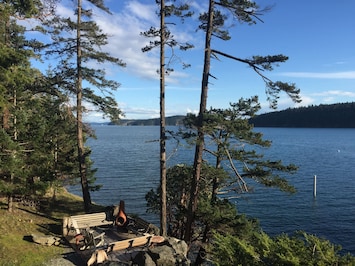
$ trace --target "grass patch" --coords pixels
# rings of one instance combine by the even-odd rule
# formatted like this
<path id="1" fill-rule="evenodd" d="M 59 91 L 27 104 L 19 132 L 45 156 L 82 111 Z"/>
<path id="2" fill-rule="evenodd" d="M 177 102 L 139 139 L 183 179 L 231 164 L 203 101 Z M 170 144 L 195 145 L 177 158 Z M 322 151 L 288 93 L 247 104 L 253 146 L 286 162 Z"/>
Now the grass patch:
<path id="1" fill-rule="evenodd" d="M 61 237 L 62 231 L 62 221 L 63 217 L 83 213 L 83 202 L 81 198 L 71 194 L 62 189 L 54 201 L 50 196 L 43 199 L 41 202 L 39 211 L 34 208 L 21 206 L 20 204 L 16 204 L 13 213 L 8 212 L 6 208 L 6 199 L 0 197 L 0 266 L 5 265 L 24 265 L 28 266 L 35 265 L 40 265 L 52 259 L 70 251 L 66 245 L 54 246 L 48 247 L 33 243 L 30 236 L 32 234 L 43 234 Z M 103 207 L 98 206 L 94 206 L 93 212 L 102 211 Z"/>

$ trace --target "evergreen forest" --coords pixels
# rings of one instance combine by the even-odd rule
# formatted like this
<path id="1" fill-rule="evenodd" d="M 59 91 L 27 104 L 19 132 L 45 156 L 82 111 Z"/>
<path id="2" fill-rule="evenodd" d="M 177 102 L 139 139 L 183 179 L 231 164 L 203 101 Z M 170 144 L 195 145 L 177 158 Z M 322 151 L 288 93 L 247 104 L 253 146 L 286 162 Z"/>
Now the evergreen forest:
<path id="1" fill-rule="evenodd" d="M 142 46 L 142 53 L 153 53 L 159 56 L 160 61 L 158 70 L 160 95 L 160 119 L 148 122 L 160 125 L 160 182 L 158 187 L 152 187 L 146 196 L 147 211 L 160 214 L 160 234 L 165 237 L 170 236 L 184 240 L 190 247 L 198 247 L 199 253 L 194 265 L 354 265 L 354 257 L 350 254 L 342 254 L 340 246 L 304 232 L 295 232 L 293 236 L 283 235 L 272 238 L 263 232 L 256 220 L 240 213 L 232 203 L 219 196 L 224 193 L 251 193 L 253 181 L 265 187 L 273 187 L 291 195 L 298 192 L 288 180 L 297 173 L 298 165 L 284 164 L 281 158 L 265 159 L 259 150 L 270 147 L 271 143 L 253 130 L 254 126 L 267 126 L 260 121 L 268 121 L 268 126 L 326 126 L 326 122 L 333 121 L 333 127 L 354 127 L 354 103 L 293 109 L 280 112 L 276 122 L 271 114 L 255 116 L 261 108 L 258 95 L 237 100 L 225 108 L 207 107 L 208 89 L 213 83 L 213 59 L 222 58 L 247 66 L 266 86 L 259 91 L 266 94 L 271 108 L 277 109 L 279 94 L 284 94 L 296 103 L 301 102 L 300 90 L 295 84 L 271 79 L 267 74 L 280 64 L 287 62 L 288 56 L 281 54 L 245 57 L 217 49 L 212 40 L 227 42 L 231 40 L 231 26 L 240 23 L 251 26 L 261 22 L 262 15 L 273 8 L 261 8 L 255 0 L 207 0 L 208 9 L 196 12 L 188 1 L 152 1 L 156 8 L 154 14 L 160 22 L 159 26 L 151 27 L 140 34 L 150 40 Z M 113 124 L 119 124 L 124 114 L 113 94 L 120 86 L 119 81 L 108 79 L 104 66 L 121 69 L 127 66 L 125 62 L 102 49 L 110 41 L 95 20 L 95 11 L 99 10 L 110 16 L 111 12 L 103 0 L 78 0 L 67 6 L 73 12 L 71 17 L 60 16 L 58 10 L 61 0 L 7 0 L 0 3 L 0 196 L 6 203 L 6 209 L 9 214 L 17 210 L 16 201 L 35 201 L 43 205 L 46 193 L 52 192 L 51 204 L 55 206 L 57 191 L 61 188 L 75 184 L 82 188 L 82 212 L 89 213 L 94 211 L 90 193 L 101 188 L 96 182 L 96 171 L 90 156 L 91 150 L 87 143 L 87 138 L 96 138 L 95 133 L 84 118 L 89 111 L 99 112 Z M 179 117 L 179 122 L 165 118 L 165 87 L 169 81 L 168 76 L 180 62 L 185 70 L 190 64 L 176 59 L 175 50 L 188 54 L 195 44 L 175 40 L 173 25 L 184 25 L 194 13 L 199 24 L 197 30 L 204 33 L 201 92 L 198 113 Z M 166 167 L 165 143 L 167 139 L 183 140 L 196 148 L 191 164 Z M 177 132 L 167 131 L 165 126 L 172 123 L 181 125 Z M 46 69 L 38 69 L 35 62 L 48 62 Z M 35 33 L 42 38 L 29 38 L 29 32 Z M 214 159 L 207 161 L 206 156 Z"/>
<path id="2" fill-rule="evenodd" d="M 294 108 L 290 108 L 285 110 L 258 115 L 250 119 L 250 122 L 256 127 L 292 127 L 315 128 L 355 128 L 355 102 L 343 103 L 313 106 Z"/>
<path id="3" fill-rule="evenodd" d="M 296 128 L 300 127 L 307 128 L 355 128 L 355 103 L 349 103 L 325 104 L 319 105 L 314 105 L 305 107 L 291 108 L 284 110 L 265 113 L 256 115 L 248 121 L 256 127 L 287 127 Z M 126 126 L 159 126 L 159 118 L 153 119 L 137 119 L 135 120 L 121 119 L 118 124 Z M 176 116 L 166 117 L 166 124 L 170 126 L 177 126 L 182 125 L 185 116 Z"/>

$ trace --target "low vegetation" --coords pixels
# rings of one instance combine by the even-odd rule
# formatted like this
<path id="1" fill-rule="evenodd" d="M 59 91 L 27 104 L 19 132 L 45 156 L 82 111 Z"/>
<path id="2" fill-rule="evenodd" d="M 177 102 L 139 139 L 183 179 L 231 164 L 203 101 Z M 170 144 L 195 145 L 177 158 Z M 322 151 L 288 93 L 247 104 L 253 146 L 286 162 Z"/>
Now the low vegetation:
<path id="1" fill-rule="evenodd" d="M 59 257 L 64 253 L 72 251 L 63 243 L 59 246 L 43 246 L 36 244 L 31 241 L 31 234 L 40 234 L 56 236 L 60 237 L 62 229 L 62 218 L 65 216 L 82 213 L 83 207 L 83 202 L 81 198 L 62 190 L 57 196 L 55 200 L 50 196 L 43 198 L 39 207 L 25 206 L 27 202 L 18 203 L 12 212 L 7 211 L 6 198 L 0 198 L 0 265 L 40 265 L 55 257 Z M 99 210 L 99 206 L 95 206 Z"/>
<path id="2" fill-rule="evenodd" d="M 204 165 L 201 173 L 202 179 L 200 189 L 198 208 L 196 213 L 193 240 L 203 251 L 204 257 L 214 265 L 310 265 L 355 265 L 355 257 L 350 254 L 344 254 L 340 246 L 333 243 L 326 239 L 300 231 L 291 235 L 283 234 L 272 237 L 266 234 L 259 225 L 258 221 L 238 212 L 236 206 L 229 201 L 218 196 L 211 202 L 212 193 L 211 189 L 213 182 L 210 177 L 218 172 L 220 177 L 228 178 L 218 169 Z M 187 207 L 185 198 L 189 198 L 189 189 L 192 166 L 180 165 L 167 170 L 167 196 L 169 235 L 178 238 L 182 238 L 186 229 L 184 215 Z M 145 194 L 149 212 L 159 213 L 160 187 Z M 223 183 L 221 178 L 218 182 Z"/>
<path id="3" fill-rule="evenodd" d="M 231 235 L 214 234 L 214 240 L 212 245 L 210 245 L 210 252 L 215 265 L 221 266 L 236 265 L 307 265 L 311 266 L 316 265 L 346 265 L 350 266 L 355 265 L 355 258 L 349 254 L 343 255 L 340 254 L 341 247 L 333 244 L 325 239 L 318 238 L 317 236 L 308 234 L 304 232 L 297 232 L 291 236 L 284 234 L 272 238 L 262 232 L 252 234 L 245 238 Z"/>
<path id="4" fill-rule="evenodd" d="M 206 248 L 210 258 L 215 265 L 235 265 L 242 263 L 241 265 L 355 265 L 355 258 L 349 254 L 345 255 L 339 255 L 340 248 L 325 240 L 301 232 L 293 236 L 282 235 L 271 238 L 260 230 L 256 221 L 247 219 L 242 215 L 237 215 L 235 208 L 227 208 L 229 212 L 229 217 L 219 218 L 230 220 L 229 226 L 222 228 L 214 228 L 211 238 L 211 242 Z M 6 199 L 0 197 L 0 265 L 42 265 L 52 259 L 73 251 L 63 243 L 59 246 L 42 246 L 31 242 L 31 234 L 42 234 L 60 237 L 62 229 L 62 217 L 83 213 L 83 202 L 81 198 L 62 190 L 57 196 L 55 200 L 49 195 L 41 200 L 40 208 L 25 206 L 27 202 L 17 203 L 12 213 L 7 211 Z M 102 211 L 102 206 L 94 206 L 93 211 Z"/>

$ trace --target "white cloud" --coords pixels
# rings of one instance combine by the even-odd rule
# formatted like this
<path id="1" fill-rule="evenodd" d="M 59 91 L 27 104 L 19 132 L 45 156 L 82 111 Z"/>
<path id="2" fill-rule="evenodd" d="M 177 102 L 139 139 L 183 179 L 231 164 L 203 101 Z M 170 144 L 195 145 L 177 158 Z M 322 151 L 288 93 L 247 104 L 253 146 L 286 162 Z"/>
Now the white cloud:
<path id="1" fill-rule="evenodd" d="M 191 113 L 197 115 L 199 112 L 200 111 L 196 109 L 194 110 L 193 110 L 189 108 L 187 108 L 186 113 Z"/>
<path id="2" fill-rule="evenodd" d="M 159 64 L 158 57 L 154 57 L 154 54 L 143 53 L 141 49 L 148 44 L 150 40 L 140 35 L 140 33 L 146 30 L 155 23 L 154 21 L 144 22 L 139 17 L 147 12 L 151 13 L 149 5 L 144 8 L 144 6 L 140 4 L 140 11 L 143 13 L 138 15 L 136 8 L 134 8 L 134 3 L 130 3 L 121 13 L 116 13 L 112 15 L 108 15 L 100 12 L 98 16 L 95 16 L 96 21 L 100 27 L 109 37 L 108 44 L 104 47 L 102 47 L 103 50 L 108 52 L 113 56 L 122 59 L 128 66 L 122 70 L 145 79 L 157 79 L 156 69 L 158 68 Z M 127 10 L 132 8 L 136 11 L 133 13 Z M 147 14 L 146 16 L 147 20 L 149 17 Z"/>
<path id="3" fill-rule="evenodd" d="M 344 91 L 338 90 L 330 90 L 328 91 L 324 91 L 315 93 L 311 92 L 306 92 L 302 91 L 300 97 L 301 95 L 302 102 L 298 103 L 294 103 L 287 95 L 280 95 L 278 102 L 278 106 L 277 110 L 283 110 L 289 108 L 306 107 L 311 105 L 330 104 L 340 103 L 347 102 L 355 100 L 355 92 Z M 261 101 L 261 109 L 259 113 L 264 113 L 274 111 L 269 108 L 269 103 L 266 101 Z"/>
<path id="4" fill-rule="evenodd" d="M 108 44 L 101 49 L 108 52 L 113 56 L 122 59 L 127 65 L 125 69 L 119 69 L 138 78 L 149 80 L 158 80 L 160 76 L 156 73 L 159 67 L 159 49 L 154 49 L 148 52 L 143 53 L 142 48 L 148 45 L 153 39 L 142 36 L 141 33 L 146 31 L 151 27 L 159 27 L 159 18 L 156 13 L 157 5 L 153 4 L 144 4 L 137 1 L 127 1 L 126 4 L 120 12 L 109 15 L 99 10 L 95 12 L 95 20 L 100 27 L 109 37 Z M 166 77 L 166 81 L 171 84 L 177 84 L 179 79 L 186 76 L 186 73 L 176 70 Z M 187 35 L 183 29 L 174 29 L 174 38 L 185 42 L 192 38 L 192 36 Z M 168 49 L 166 52 L 168 58 Z M 110 66 L 105 67 L 109 68 Z"/>
<path id="5" fill-rule="evenodd" d="M 291 98 L 286 95 L 280 95 L 280 97 L 278 101 L 277 109 L 275 110 L 283 110 L 289 108 L 298 108 L 296 107 L 306 106 L 310 105 L 314 103 L 314 99 L 310 97 L 302 95 L 302 102 L 300 103 L 296 103 L 291 100 Z M 260 102 L 261 108 L 261 110 L 257 113 L 265 113 L 274 111 L 270 106 L 269 102 L 265 100 Z"/>
<path id="6" fill-rule="evenodd" d="M 70 1 L 63 1 L 63 2 L 58 4 L 56 10 L 56 12 L 60 15 L 65 18 L 65 17 L 69 17 L 73 19 L 75 19 L 75 17 L 74 10 L 76 9 L 76 5 L 74 5 L 74 3 Z"/>
<path id="7" fill-rule="evenodd" d="M 126 6 L 128 12 L 140 19 L 143 19 L 149 22 L 152 22 L 157 20 L 157 17 L 155 13 L 157 6 L 158 5 L 149 5 L 143 4 L 137 1 L 128 1 L 127 8 Z"/>
<path id="8" fill-rule="evenodd" d="M 280 75 L 290 77 L 303 78 L 307 78 L 326 79 L 355 79 L 355 71 L 345 71 L 343 72 L 332 72 L 328 73 L 316 72 L 289 72 L 279 73 Z"/>
<path id="9" fill-rule="evenodd" d="M 350 97 L 355 97 L 355 92 L 346 91 L 336 90 L 329 90 L 331 91 L 326 91 L 317 93 L 313 93 L 313 95 L 318 96 L 331 96 Z"/>
<path id="10" fill-rule="evenodd" d="M 132 107 L 125 107 L 127 108 L 123 108 L 123 109 L 125 116 L 123 119 L 146 119 L 159 117 L 160 113 L 159 109 L 150 108 Z"/>

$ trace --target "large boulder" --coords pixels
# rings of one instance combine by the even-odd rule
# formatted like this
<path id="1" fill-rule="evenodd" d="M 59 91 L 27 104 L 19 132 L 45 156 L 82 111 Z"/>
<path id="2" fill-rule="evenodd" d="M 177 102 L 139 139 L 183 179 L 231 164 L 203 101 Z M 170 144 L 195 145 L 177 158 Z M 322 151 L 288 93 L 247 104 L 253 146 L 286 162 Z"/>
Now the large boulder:
<path id="1" fill-rule="evenodd" d="M 187 258 L 187 253 L 188 249 L 187 244 L 183 241 L 175 238 L 167 237 L 162 243 L 156 244 L 151 245 L 148 249 L 142 250 L 133 256 L 132 257 L 132 261 L 133 265 L 146 266 L 174 266 L 176 265 L 187 266 L 191 265 L 190 261 Z"/>
<path id="2" fill-rule="evenodd" d="M 175 252 L 173 248 L 167 245 L 163 245 L 161 246 L 157 246 L 149 249 L 148 253 L 152 258 L 155 261 L 156 265 L 160 265 L 162 266 L 164 265 L 169 266 L 176 265 L 176 263 Z"/>

